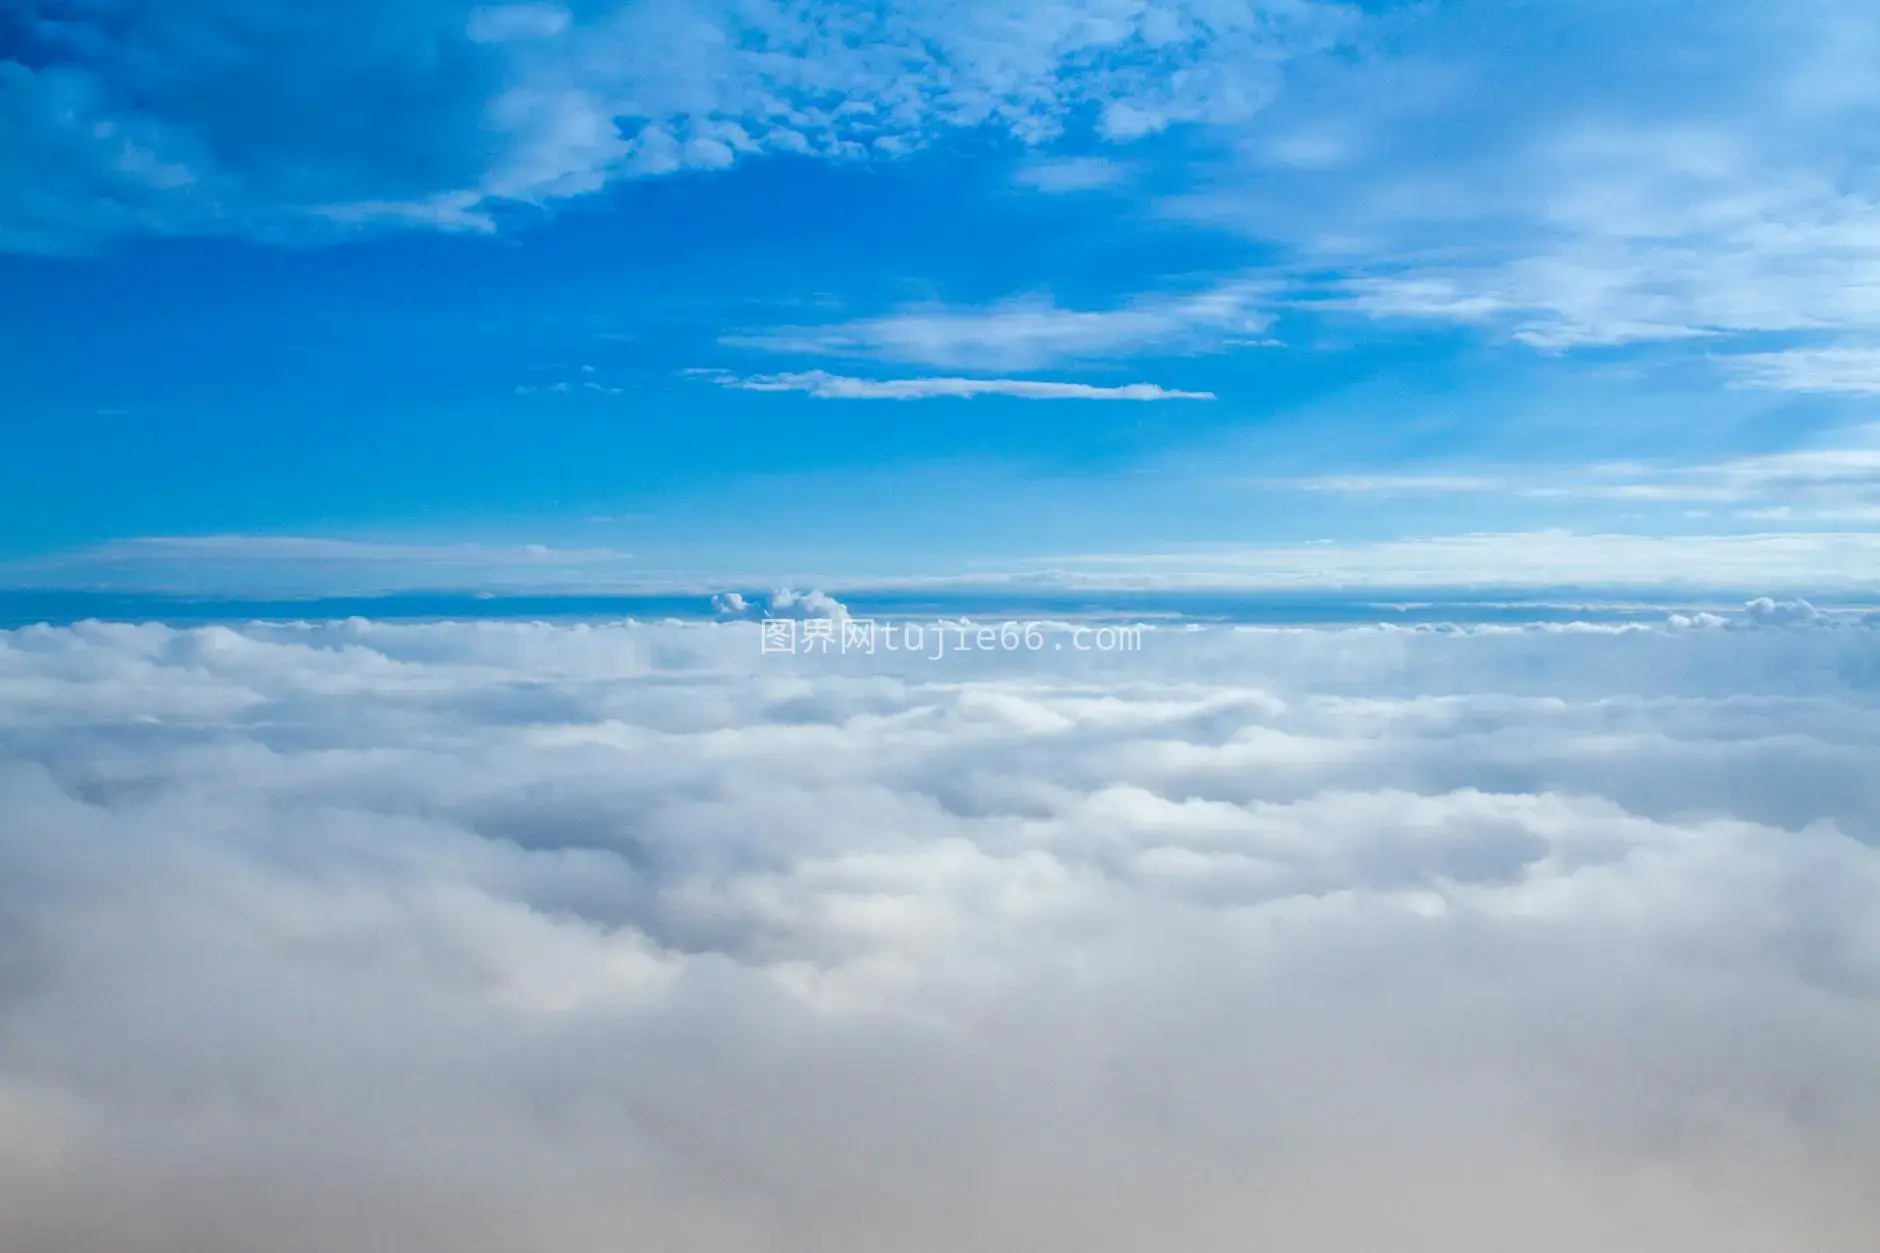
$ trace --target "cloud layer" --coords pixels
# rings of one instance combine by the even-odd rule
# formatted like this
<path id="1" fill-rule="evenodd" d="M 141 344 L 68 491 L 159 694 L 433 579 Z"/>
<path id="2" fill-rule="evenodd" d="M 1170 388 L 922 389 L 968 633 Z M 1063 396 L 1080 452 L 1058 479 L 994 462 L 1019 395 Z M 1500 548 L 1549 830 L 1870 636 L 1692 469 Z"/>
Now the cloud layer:
<path id="1" fill-rule="evenodd" d="M 547 626 L 483 624 L 24 629 L 0 640 L 0 1243 L 26 1253 L 406 1247 L 558 1253 L 631 1246 L 726 1250 L 1441 1248 L 1865 1249 L 1880 1217 L 1869 1185 L 1880 1163 L 1880 1016 L 1874 631 L 1771 610 L 1649 629 L 1157 630 L 1132 654 L 1037 651 L 829 658 L 760 656 L 755 624 Z"/>

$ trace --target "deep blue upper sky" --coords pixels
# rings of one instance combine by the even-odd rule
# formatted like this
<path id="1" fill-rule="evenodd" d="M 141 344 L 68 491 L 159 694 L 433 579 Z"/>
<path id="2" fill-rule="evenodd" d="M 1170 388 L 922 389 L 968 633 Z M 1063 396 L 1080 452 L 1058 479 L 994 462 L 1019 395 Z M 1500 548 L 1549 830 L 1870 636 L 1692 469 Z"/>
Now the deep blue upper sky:
<path id="1" fill-rule="evenodd" d="M 577 3 L 504 6 L 357 0 L 13 0 L 0 30 L 0 582 L 254 588 L 1030 575 L 1122 582 L 1562 582 L 1871 585 L 1880 567 L 1880 8 L 1869 0 L 1368 4 L 1105 0 L 1018 4 Z"/>

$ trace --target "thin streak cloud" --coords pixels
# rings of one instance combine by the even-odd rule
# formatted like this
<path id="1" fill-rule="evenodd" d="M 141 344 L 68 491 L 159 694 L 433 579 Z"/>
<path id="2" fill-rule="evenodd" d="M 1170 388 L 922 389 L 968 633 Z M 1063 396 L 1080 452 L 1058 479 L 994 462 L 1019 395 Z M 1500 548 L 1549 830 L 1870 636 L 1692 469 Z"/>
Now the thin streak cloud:
<path id="1" fill-rule="evenodd" d="M 998 396 L 1032 400 L 1148 401 L 1217 399 L 1213 392 L 1172 389 L 1149 383 L 1102 385 L 1072 382 L 999 378 L 931 377 L 892 379 L 867 379 L 837 375 L 820 370 L 741 376 L 718 370 L 690 371 L 728 389 L 758 392 L 796 392 L 824 399 L 875 400 L 968 399 L 981 396 Z"/>

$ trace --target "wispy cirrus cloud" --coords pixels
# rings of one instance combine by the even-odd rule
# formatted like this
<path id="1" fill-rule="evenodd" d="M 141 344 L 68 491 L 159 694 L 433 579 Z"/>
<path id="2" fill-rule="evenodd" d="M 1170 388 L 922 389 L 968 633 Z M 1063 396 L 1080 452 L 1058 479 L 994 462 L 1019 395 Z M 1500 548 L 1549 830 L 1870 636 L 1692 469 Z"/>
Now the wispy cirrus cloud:
<path id="1" fill-rule="evenodd" d="M 1506 477 L 1484 474 L 1446 473 L 1387 473 L 1338 474 L 1254 480 L 1259 486 L 1288 490 L 1334 494 L 1371 495 L 1406 495 L 1435 493 L 1484 492 L 1507 490 L 1510 484 Z"/>
<path id="2" fill-rule="evenodd" d="M 1111 158 L 1092 156 L 1031 160 L 1021 166 L 1014 177 L 1019 185 L 1051 194 L 1061 194 L 1103 190 L 1119 187 L 1127 182 L 1131 173 L 1129 166 Z"/>
<path id="3" fill-rule="evenodd" d="M 1775 352 L 1737 354 L 1719 358 L 1719 363 L 1741 385 L 1786 391 L 1880 396 L 1880 346 L 1864 344 L 1787 349 Z"/>
<path id="4" fill-rule="evenodd" d="M 1001 378 L 932 377 L 891 379 L 867 379 L 835 375 L 822 370 L 741 376 L 722 370 L 695 370 L 686 372 L 730 389 L 759 392 L 796 392 L 824 399 L 875 400 L 968 399 L 980 396 L 999 396 L 1032 400 L 1155 401 L 1216 399 L 1212 392 L 1178 390 L 1147 383 L 1101 385 L 1073 382 Z"/>
<path id="5" fill-rule="evenodd" d="M 1377 15 L 1364 56 L 1301 62 L 1276 106 L 1251 125 L 1233 160 L 1163 199 L 1165 211 L 1285 243 L 1304 267 L 1322 267 L 1326 306 L 1379 320 L 1459 323 L 1548 352 L 1772 332 L 1868 337 L 1880 329 L 1880 187 L 1871 176 L 1880 103 L 1880 14 L 1860 0 L 1816 0 L 1779 10 L 1726 0 L 1697 21 L 1691 8 L 1622 6 L 1598 1 L 1538 11 L 1466 4 Z M 1866 393 L 1865 375 L 1849 376 L 1829 357 L 1810 362 L 1810 390 Z M 1798 376 L 1773 364 L 1752 380 L 1788 387 Z"/>
<path id="6" fill-rule="evenodd" d="M 312 536 L 220 534 L 192 536 L 155 536 L 116 540 L 72 551 L 0 564 L 0 586 L 159 590 L 205 593 L 307 594 L 421 590 L 439 588 L 591 586 L 629 572 L 634 554 L 613 548 L 552 546 L 545 544 L 435 543 Z"/>
<path id="7" fill-rule="evenodd" d="M 1628 501 L 1736 506 L 1757 516 L 1848 518 L 1868 516 L 1880 505 L 1880 426 L 1845 432 L 1840 443 L 1684 465 L 1605 463 L 1576 467 L 1517 465 L 1437 471 L 1347 473 L 1257 480 L 1263 487 L 1325 494 L 1410 496 L 1466 493 L 1517 496 L 1531 499 Z"/>
<path id="8" fill-rule="evenodd" d="M 1553 529 L 1435 535 L 1386 540 L 1242 545 L 1198 545 L 1171 551 L 1069 554 L 1039 559 L 1040 576 L 1072 586 L 1168 588 L 1468 588 L 1491 589 L 1582 587 L 1654 589 L 1769 589 L 1865 592 L 1880 584 L 1880 533 L 1865 531 L 1764 531 L 1760 533 L 1667 535 Z"/>
<path id="9" fill-rule="evenodd" d="M 518 395 L 549 394 L 568 395 L 582 393 L 609 395 L 623 395 L 623 388 L 590 380 L 571 381 L 564 380 L 546 384 L 518 384 L 513 391 Z"/>
<path id="10" fill-rule="evenodd" d="M 1203 350 L 1263 335 L 1272 324 L 1271 302 L 1278 288 L 1267 279 L 1233 279 L 1195 293 L 1149 293 L 1112 308 L 1069 309 L 1044 296 L 1020 297 L 985 306 L 916 306 L 880 316 L 820 326 L 795 326 L 721 337 L 726 346 L 781 353 L 899 361 L 936 367 L 983 370 L 1040 368 L 1060 363 L 1164 351 Z"/>
<path id="11" fill-rule="evenodd" d="M 625 388 L 601 381 L 595 366 L 584 364 L 579 366 L 576 377 L 556 379 L 550 382 L 517 384 L 514 389 L 515 395 L 569 395 L 581 393 L 605 395 L 624 395 Z"/>

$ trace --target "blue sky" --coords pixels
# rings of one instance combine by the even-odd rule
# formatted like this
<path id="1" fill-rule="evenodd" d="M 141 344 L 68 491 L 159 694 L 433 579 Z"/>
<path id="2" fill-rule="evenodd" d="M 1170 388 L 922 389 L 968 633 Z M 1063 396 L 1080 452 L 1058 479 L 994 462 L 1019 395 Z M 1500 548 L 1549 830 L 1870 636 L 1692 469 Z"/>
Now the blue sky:
<path id="1" fill-rule="evenodd" d="M 1871 2 L 1346 4 L 1123 0 L 1020 4 L 607 3 L 520 5 L 24 0 L 0 17 L 0 580 L 17 585 L 352 587 L 1045 577 L 1121 583 L 1637 583 L 1872 588 L 1880 560 L 1880 11 Z"/>

